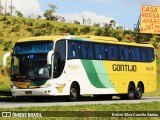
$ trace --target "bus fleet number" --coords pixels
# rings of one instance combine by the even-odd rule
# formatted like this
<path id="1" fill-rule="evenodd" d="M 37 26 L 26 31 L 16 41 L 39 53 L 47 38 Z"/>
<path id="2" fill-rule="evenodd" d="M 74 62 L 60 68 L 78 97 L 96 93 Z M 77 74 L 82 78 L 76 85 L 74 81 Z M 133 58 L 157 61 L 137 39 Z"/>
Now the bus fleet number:
<path id="1" fill-rule="evenodd" d="M 154 71 L 154 67 L 146 67 L 146 70 L 149 71 Z"/>

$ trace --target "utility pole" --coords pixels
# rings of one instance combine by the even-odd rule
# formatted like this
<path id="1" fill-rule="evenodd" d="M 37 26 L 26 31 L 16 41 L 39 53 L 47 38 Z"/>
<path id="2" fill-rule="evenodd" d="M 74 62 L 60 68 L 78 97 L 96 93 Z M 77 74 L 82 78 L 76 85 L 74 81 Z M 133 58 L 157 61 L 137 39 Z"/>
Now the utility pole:
<path id="1" fill-rule="evenodd" d="M 2 8 L 1 1 L 1 0 L 0 1 L 0 14 L 2 14 L 2 9 L 1 6 Z"/>
<path id="2" fill-rule="evenodd" d="M 5 0 L 5 16 L 7 13 L 7 0 Z"/>
<path id="3" fill-rule="evenodd" d="M 12 13 L 10 13 L 12 17 L 13 7 L 12 0 L 11 1 L 11 11 L 10 12 Z"/>

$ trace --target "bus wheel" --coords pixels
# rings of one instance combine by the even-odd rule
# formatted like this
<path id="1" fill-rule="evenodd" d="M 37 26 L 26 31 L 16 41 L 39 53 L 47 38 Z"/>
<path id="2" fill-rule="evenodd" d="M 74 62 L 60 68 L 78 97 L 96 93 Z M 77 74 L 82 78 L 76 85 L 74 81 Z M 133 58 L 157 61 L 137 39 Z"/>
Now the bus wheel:
<path id="1" fill-rule="evenodd" d="M 67 98 L 67 101 L 72 102 L 76 101 L 78 99 L 79 95 L 79 90 L 78 86 L 74 83 L 73 83 L 70 88 L 70 94 Z"/>
<path id="2" fill-rule="evenodd" d="M 135 99 L 141 99 L 143 92 L 143 88 L 141 84 L 139 84 L 138 83 L 137 88 L 135 91 Z"/>
<path id="3" fill-rule="evenodd" d="M 129 100 L 133 100 L 135 95 L 135 88 L 133 84 L 129 84 L 128 89 L 127 99 Z"/>
<path id="4" fill-rule="evenodd" d="M 133 100 L 135 95 L 135 89 L 134 85 L 130 83 L 128 87 L 128 93 L 126 94 L 120 95 L 120 99 L 125 100 Z"/>

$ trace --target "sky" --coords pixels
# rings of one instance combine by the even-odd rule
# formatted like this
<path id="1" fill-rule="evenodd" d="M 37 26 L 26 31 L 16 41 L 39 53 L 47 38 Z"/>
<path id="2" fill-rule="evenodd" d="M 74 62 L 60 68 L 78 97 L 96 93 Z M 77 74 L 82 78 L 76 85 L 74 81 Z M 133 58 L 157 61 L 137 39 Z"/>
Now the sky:
<path id="1" fill-rule="evenodd" d="M 140 6 L 143 5 L 147 5 L 160 6 L 160 0 L 13 0 L 13 4 L 16 8 L 16 10 L 18 10 L 22 12 L 25 17 L 35 17 L 38 15 L 43 15 L 44 11 L 48 9 L 49 9 L 48 4 L 50 3 L 54 4 L 59 8 L 55 11 L 57 15 L 64 16 L 66 21 L 68 22 L 72 22 L 76 20 L 82 23 L 82 19 L 85 19 L 87 24 L 93 25 L 95 23 L 100 23 L 102 27 L 105 23 L 109 23 L 110 20 L 115 20 L 117 26 L 121 26 L 125 28 L 126 29 L 133 29 L 135 24 L 137 23 L 140 15 Z M 10 5 L 11 0 L 7 0 L 7 5 Z M 4 5 L 5 0 L 1 0 L 3 7 Z"/>

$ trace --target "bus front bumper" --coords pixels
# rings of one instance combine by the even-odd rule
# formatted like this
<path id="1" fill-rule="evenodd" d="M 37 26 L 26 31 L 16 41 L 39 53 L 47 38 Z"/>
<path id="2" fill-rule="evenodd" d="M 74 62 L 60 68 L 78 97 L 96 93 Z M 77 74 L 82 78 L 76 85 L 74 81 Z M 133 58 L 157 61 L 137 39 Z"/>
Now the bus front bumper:
<path id="1" fill-rule="evenodd" d="M 11 89 L 12 95 L 13 96 L 50 96 L 54 94 L 52 89 L 48 88 L 38 88 L 34 89 Z"/>

